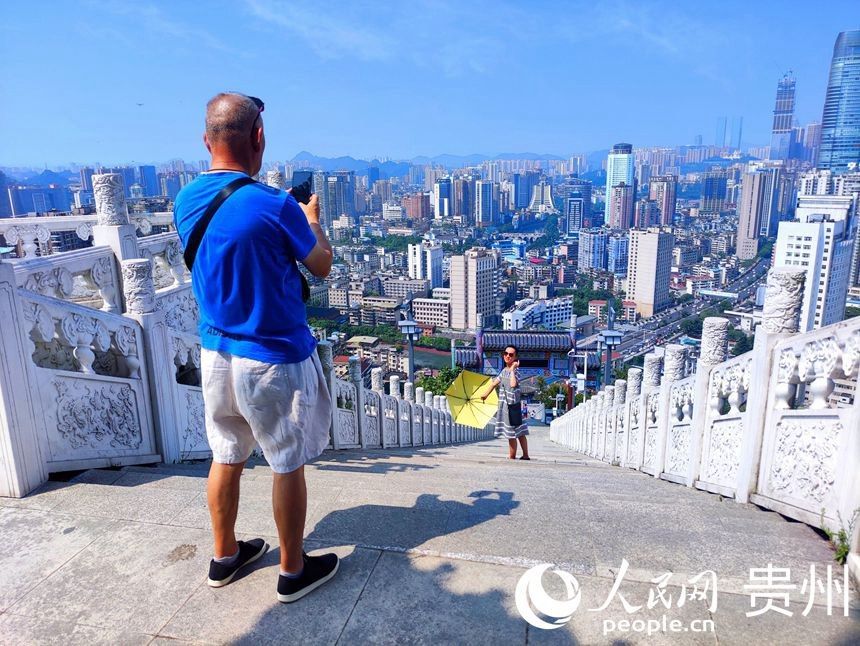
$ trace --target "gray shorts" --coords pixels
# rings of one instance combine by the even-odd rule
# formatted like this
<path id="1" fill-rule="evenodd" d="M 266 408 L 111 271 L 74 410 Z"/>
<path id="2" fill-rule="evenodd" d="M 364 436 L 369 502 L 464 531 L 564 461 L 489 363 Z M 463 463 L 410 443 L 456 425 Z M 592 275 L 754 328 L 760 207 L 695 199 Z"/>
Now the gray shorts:
<path id="1" fill-rule="evenodd" d="M 331 399 L 316 352 L 300 363 L 272 364 L 203 349 L 201 353 L 202 386 L 205 409 L 207 435 L 214 462 L 225 464 L 239 463 L 248 459 L 257 443 L 273 471 L 277 473 L 291 472 L 320 455 L 328 443 L 332 408 Z"/>

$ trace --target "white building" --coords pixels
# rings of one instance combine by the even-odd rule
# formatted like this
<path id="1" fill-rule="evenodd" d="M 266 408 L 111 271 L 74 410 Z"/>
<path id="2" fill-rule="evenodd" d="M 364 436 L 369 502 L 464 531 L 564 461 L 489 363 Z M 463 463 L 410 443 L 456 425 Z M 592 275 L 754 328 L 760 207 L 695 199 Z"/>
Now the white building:
<path id="1" fill-rule="evenodd" d="M 389 203 L 384 203 L 382 209 L 382 216 L 384 221 L 393 221 L 398 222 L 403 220 L 403 209 L 400 205 Z"/>
<path id="2" fill-rule="evenodd" d="M 421 243 L 408 245 L 408 267 L 409 277 L 413 279 L 424 279 L 430 281 L 430 288 L 441 287 L 443 283 L 443 260 L 444 254 L 441 243 L 426 240 Z"/>
<path id="3" fill-rule="evenodd" d="M 669 287 L 674 236 L 657 228 L 651 228 L 647 230 L 631 230 L 628 257 L 627 298 L 636 302 L 637 311 L 641 317 L 648 318 L 671 303 Z"/>
<path id="4" fill-rule="evenodd" d="M 485 322 L 488 317 L 497 317 L 500 313 L 499 276 L 499 262 L 500 256 L 497 250 L 491 250 L 481 247 L 476 247 L 466 251 L 463 255 L 451 257 L 450 271 L 451 311 L 451 329 L 474 330 L 479 326 L 479 314 Z"/>
<path id="5" fill-rule="evenodd" d="M 780 223 L 774 253 L 774 266 L 804 267 L 807 271 L 807 276 L 800 323 L 800 332 L 805 332 L 841 321 L 844 316 L 850 273 L 853 241 L 847 233 L 851 222 L 853 199 L 847 196 L 814 195 L 799 197 L 796 212 L 797 221 Z"/>
<path id="6" fill-rule="evenodd" d="M 430 325 L 443 328 L 450 328 L 450 319 L 451 303 L 450 299 L 420 298 L 415 298 L 412 302 L 412 310 L 414 318 L 419 324 Z"/>
<path id="7" fill-rule="evenodd" d="M 546 329 L 554 329 L 560 326 L 568 326 L 573 313 L 573 306 L 571 297 L 548 299 L 541 300 L 525 299 L 518 301 L 513 308 L 503 313 L 503 330 L 517 330 L 538 327 L 542 327 Z"/>

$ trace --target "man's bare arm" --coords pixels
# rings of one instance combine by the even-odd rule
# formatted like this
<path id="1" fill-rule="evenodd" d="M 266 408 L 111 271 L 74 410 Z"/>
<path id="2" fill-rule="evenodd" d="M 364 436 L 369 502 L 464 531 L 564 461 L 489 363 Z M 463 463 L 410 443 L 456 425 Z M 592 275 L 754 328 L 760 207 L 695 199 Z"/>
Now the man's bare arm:
<path id="1" fill-rule="evenodd" d="M 314 194 L 307 205 L 299 203 L 307 219 L 310 227 L 316 237 L 317 243 L 308 255 L 302 262 L 309 271 L 315 276 L 321 278 L 327 277 L 331 270 L 333 259 L 333 251 L 325 233 L 319 222 L 319 203 L 318 196 Z"/>

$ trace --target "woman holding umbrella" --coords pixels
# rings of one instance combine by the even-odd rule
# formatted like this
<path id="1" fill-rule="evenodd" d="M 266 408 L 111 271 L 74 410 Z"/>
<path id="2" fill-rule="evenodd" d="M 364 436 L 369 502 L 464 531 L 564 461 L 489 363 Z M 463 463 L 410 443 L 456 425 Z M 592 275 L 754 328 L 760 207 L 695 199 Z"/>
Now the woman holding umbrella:
<path id="1" fill-rule="evenodd" d="M 496 437 L 502 436 L 508 439 L 509 447 L 509 459 L 516 459 L 518 439 L 523 453 L 521 460 L 529 460 L 527 439 L 528 429 L 524 421 L 521 408 L 521 395 L 518 370 L 519 366 L 518 351 L 515 346 L 509 345 L 504 350 L 503 355 L 504 367 L 496 378 L 492 379 L 481 396 L 482 401 L 486 399 L 495 388 L 499 387 L 499 400 L 496 418 Z"/>

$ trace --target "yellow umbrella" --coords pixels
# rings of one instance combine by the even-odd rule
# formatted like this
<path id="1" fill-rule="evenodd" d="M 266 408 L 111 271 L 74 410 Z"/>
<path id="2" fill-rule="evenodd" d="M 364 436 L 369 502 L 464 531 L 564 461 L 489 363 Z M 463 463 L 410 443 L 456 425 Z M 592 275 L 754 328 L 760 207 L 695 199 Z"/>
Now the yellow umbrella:
<path id="1" fill-rule="evenodd" d="M 462 371 L 445 393 L 455 422 L 479 429 L 483 429 L 496 414 L 498 403 L 498 396 L 494 388 L 486 399 L 482 401 L 480 396 L 489 385 L 492 377 L 468 371 Z"/>

